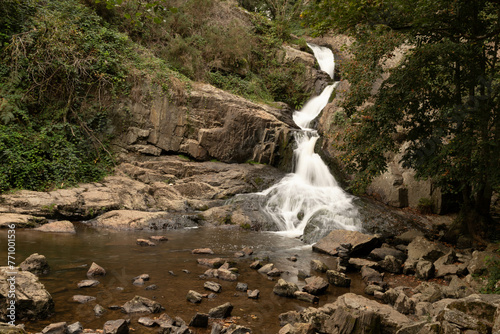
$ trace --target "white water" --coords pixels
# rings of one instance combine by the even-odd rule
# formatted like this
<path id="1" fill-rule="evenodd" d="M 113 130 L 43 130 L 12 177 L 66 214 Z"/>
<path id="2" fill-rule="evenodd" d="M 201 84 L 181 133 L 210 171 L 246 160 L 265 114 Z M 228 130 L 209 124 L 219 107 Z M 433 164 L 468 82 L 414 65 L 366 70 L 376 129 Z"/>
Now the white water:
<path id="1" fill-rule="evenodd" d="M 320 113 L 327 103 L 337 83 L 325 88 L 319 96 L 313 98 L 299 111 L 295 111 L 293 118 L 295 122 L 302 130 L 295 133 L 297 147 L 294 151 L 294 172 L 284 177 L 280 182 L 260 194 L 266 197 L 264 209 L 276 223 L 282 234 L 292 237 L 302 236 L 307 225 L 312 239 L 316 240 L 329 231 L 336 229 L 359 230 L 361 225 L 356 207 L 352 204 L 352 198 L 340 187 L 319 155 L 314 152 L 315 143 L 319 137 L 316 131 L 310 128 L 312 122 Z M 326 48 L 308 44 L 317 58 L 321 69 L 328 73 L 333 78 L 335 64 L 332 51 Z"/>

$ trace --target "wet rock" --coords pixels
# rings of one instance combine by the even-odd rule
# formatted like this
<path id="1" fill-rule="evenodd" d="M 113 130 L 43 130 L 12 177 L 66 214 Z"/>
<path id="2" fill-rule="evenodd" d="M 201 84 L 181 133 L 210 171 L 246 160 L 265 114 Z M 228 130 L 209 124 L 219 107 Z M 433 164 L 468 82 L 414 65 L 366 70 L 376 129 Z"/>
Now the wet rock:
<path id="1" fill-rule="evenodd" d="M 187 274 L 190 274 L 190 271 L 186 269 L 184 269 L 181 271 Z"/>
<path id="2" fill-rule="evenodd" d="M 202 299 L 203 297 L 204 299 L 204 295 L 193 290 L 190 290 L 186 296 L 187 301 L 191 302 L 192 303 L 201 303 Z"/>
<path id="3" fill-rule="evenodd" d="M 94 262 L 93 262 L 87 273 L 88 278 L 89 277 L 102 276 L 106 275 L 106 271 L 105 269 Z"/>
<path id="4" fill-rule="evenodd" d="M 70 221 L 55 221 L 57 222 L 53 222 L 45 224 L 39 227 L 34 229 L 34 230 L 43 232 L 58 233 L 76 233 L 76 231 L 73 225 Z"/>
<path id="5" fill-rule="evenodd" d="M 272 270 L 273 268 L 274 270 L 274 265 L 273 263 L 269 263 L 263 266 L 259 269 L 258 268 L 258 272 L 262 274 L 266 274 Z"/>
<path id="6" fill-rule="evenodd" d="M 432 277 L 433 277 L 434 271 L 434 266 L 432 262 L 428 261 L 425 261 L 421 260 L 423 261 L 418 261 L 415 267 L 415 276 L 420 279 L 427 280 Z"/>
<path id="7" fill-rule="evenodd" d="M 154 290 L 158 289 L 158 286 L 156 284 L 152 284 L 148 286 L 144 289 L 147 290 Z"/>
<path id="8" fill-rule="evenodd" d="M 235 254 L 234 252 L 234 257 L 239 258 L 243 257 L 246 255 L 242 252 L 236 252 Z"/>
<path id="9" fill-rule="evenodd" d="M 325 237 L 321 239 L 315 244 L 313 246 L 313 251 L 324 253 L 334 256 L 339 255 L 338 249 L 343 244 L 351 244 L 352 247 L 350 251 L 350 256 L 357 256 L 367 254 L 378 245 L 380 241 L 378 237 L 364 234 L 356 231 L 338 230 L 334 230 Z"/>
<path id="10" fill-rule="evenodd" d="M 0 322 L 0 333 L 5 334 L 26 334 L 26 331 L 20 326 L 16 326 L 6 323 Z"/>
<path id="11" fill-rule="evenodd" d="M 325 272 L 329 270 L 328 266 L 321 261 L 319 260 L 311 260 L 311 270 L 325 273 Z"/>
<path id="12" fill-rule="evenodd" d="M 196 249 L 192 250 L 192 254 L 214 254 L 214 252 L 209 248 L 199 248 L 201 249 Z"/>
<path id="13" fill-rule="evenodd" d="M 189 326 L 193 327 L 202 328 L 207 328 L 208 326 L 209 315 L 208 314 L 200 313 L 196 313 L 194 317 L 191 320 L 189 324 Z"/>
<path id="14" fill-rule="evenodd" d="M 94 314 L 98 317 L 99 317 L 105 313 L 106 311 L 101 305 L 97 304 L 96 306 L 95 304 L 94 310 L 93 308 Z"/>
<path id="15" fill-rule="evenodd" d="M 222 288 L 222 286 L 218 283 L 210 281 L 208 281 L 204 283 L 204 288 L 210 291 L 216 292 L 217 293 L 221 292 Z"/>
<path id="16" fill-rule="evenodd" d="M 159 303 L 144 297 L 139 296 L 135 296 L 133 299 L 127 302 L 122 306 L 123 312 L 128 313 L 158 313 L 164 309 Z"/>
<path id="17" fill-rule="evenodd" d="M 141 317 L 138 319 L 138 323 L 146 327 L 152 327 L 156 325 L 157 325 L 156 321 L 148 317 Z"/>
<path id="18" fill-rule="evenodd" d="M 277 283 L 273 289 L 273 293 L 279 296 L 291 298 L 294 298 L 294 293 L 299 290 L 299 289 L 295 283 L 288 282 L 283 279 L 279 279 Z"/>
<path id="19" fill-rule="evenodd" d="M 65 322 L 57 322 L 59 323 L 54 323 L 47 326 L 42 330 L 42 334 L 66 334 L 67 332 L 67 323 Z"/>
<path id="20" fill-rule="evenodd" d="M 114 310 L 120 310 L 123 308 L 119 305 L 111 305 L 107 307 L 109 308 L 107 309 Z"/>
<path id="21" fill-rule="evenodd" d="M 378 263 L 379 267 L 385 271 L 388 272 L 397 274 L 401 273 L 403 264 L 403 262 L 399 259 L 391 255 L 387 255 L 383 260 Z"/>
<path id="22" fill-rule="evenodd" d="M 236 288 L 236 290 L 240 291 L 245 292 L 248 290 L 248 284 L 246 283 L 238 282 Z"/>
<path id="23" fill-rule="evenodd" d="M 149 240 L 145 239 L 137 239 L 136 242 L 137 245 L 142 246 L 156 246 L 156 243 L 153 242 Z"/>
<path id="24" fill-rule="evenodd" d="M 128 334 L 129 332 L 129 328 L 128 323 L 127 321 L 123 319 L 118 319 L 120 320 L 112 320 L 108 321 L 104 324 L 103 331 L 104 334 Z"/>
<path id="25" fill-rule="evenodd" d="M 275 268 L 271 269 L 271 270 L 267 272 L 267 276 L 272 277 L 277 277 L 281 276 L 282 272 L 282 271 L 276 268 Z"/>
<path id="26" fill-rule="evenodd" d="M 228 303 L 223 304 L 209 310 L 209 317 L 212 318 L 221 318 L 223 319 L 231 316 L 231 311 L 232 313 L 233 308 L 232 304 L 228 302 Z"/>
<path id="27" fill-rule="evenodd" d="M 217 269 L 216 272 L 217 278 L 228 281 L 235 281 L 238 279 L 237 275 L 232 272 L 232 271 L 224 269 Z"/>
<path id="28" fill-rule="evenodd" d="M 150 209 L 146 203 L 139 203 L 139 207 L 144 206 L 144 211 L 137 210 L 137 206 L 134 210 L 115 210 L 107 212 L 97 217 L 92 223 L 96 227 L 117 230 L 151 230 L 174 229 L 198 226 L 190 215 L 174 216 L 168 212 L 148 212 Z M 151 191 L 159 195 L 163 193 L 167 196 L 173 194 L 169 193 L 165 193 L 164 189 L 149 186 L 143 183 L 139 183 L 143 190 L 129 195 L 133 196 L 132 200 L 142 202 L 155 203 L 155 199 L 148 194 L 143 193 Z M 177 209 L 184 209 L 184 204 L 182 200 L 181 203 L 175 204 L 175 199 L 165 203 L 157 203 L 157 205 L 169 207 L 172 206 Z M 168 187 L 168 185 L 163 184 L 164 187 Z"/>
<path id="29" fill-rule="evenodd" d="M 197 263 L 200 265 L 206 266 L 212 268 L 218 268 L 222 266 L 225 262 L 226 261 L 221 258 L 199 258 L 201 259 L 197 259 Z"/>
<path id="30" fill-rule="evenodd" d="M 299 300 L 311 303 L 317 303 L 319 302 L 319 298 L 317 296 L 304 291 L 295 291 L 294 293 L 294 297 Z"/>
<path id="31" fill-rule="evenodd" d="M 257 289 L 253 290 L 247 290 L 247 294 L 248 298 L 253 299 L 258 299 L 260 294 L 260 291 Z"/>
<path id="32" fill-rule="evenodd" d="M 21 270 L 30 272 L 36 275 L 44 275 L 49 273 L 50 269 L 46 257 L 37 253 L 34 253 L 24 260 L 19 266 Z"/>
<path id="33" fill-rule="evenodd" d="M 328 270 L 326 273 L 328 282 L 333 285 L 335 286 L 342 287 L 349 287 L 351 283 L 351 279 L 348 277 L 343 273 L 333 270 Z"/>
<path id="34" fill-rule="evenodd" d="M 310 277 L 312 276 L 308 273 L 304 271 L 299 269 L 297 276 L 300 279 L 304 280 L 309 277 Z"/>
<path id="35" fill-rule="evenodd" d="M 382 274 L 375 270 L 366 266 L 361 269 L 361 274 L 363 281 L 367 284 L 372 284 L 383 285 L 383 278 Z"/>
<path id="36" fill-rule="evenodd" d="M 133 285 L 140 286 L 142 286 L 146 283 L 145 282 L 143 279 L 139 278 L 138 278 L 133 281 Z"/>
<path id="37" fill-rule="evenodd" d="M 3 300 L 0 304 L 0 321 L 11 321 L 7 316 L 12 313 L 8 308 L 7 297 L 14 288 L 10 286 L 14 285 L 16 293 L 16 305 L 15 312 L 16 320 L 33 320 L 44 319 L 54 312 L 54 303 L 52 297 L 40 282 L 38 277 L 31 272 L 23 271 L 18 271 L 15 276 L 9 275 L 10 271 L 7 267 L 0 268 L 0 301 Z M 13 279 L 15 277 L 15 282 Z"/>
<path id="38" fill-rule="evenodd" d="M 163 313 L 156 319 L 155 320 L 156 324 L 158 324 L 161 328 L 165 328 L 165 327 L 174 325 L 175 321 L 174 319 L 173 319 L 165 313 Z"/>
<path id="39" fill-rule="evenodd" d="M 403 262 L 406 260 L 406 255 L 402 252 L 396 249 L 389 247 L 382 247 L 380 248 L 376 248 L 372 250 L 368 256 L 368 258 L 373 259 L 371 260 L 377 261 L 384 260 L 386 256 L 391 255 L 389 256 L 393 256 Z"/>
<path id="40" fill-rule="evenodd" d="M 165 236 L 150 236 L 149 238 L 153 241 L 159 242 L 168 241 L 168 238 Z"/>
<path id="41" fill-rule="evenodd" d="M 133 280 L 142 279 L 144 281 L 149 281 L 150 279 L 150 278 L 149 274 L 141 274 L 141 275 L 134 277 Z"/>
<path id="42" fill-rule="evenodd" d="M 73 301 L 83 304 L 88 303 L 88 302 L 96 300 L 96 298 L 92 296 L 80 295 L 74 295 L 72 298 Z"/>
<path id="43" fill-rule="evenodd" d="M 262 262 L 263 261 L 257 260 L 255 261 L 250 264 L 250 268 L 253 269 L 260 269 L 262 266 Z"/>
<path id="44" fill-rule="evenodd" d="M 77 284 L 78 288 L 85 288 L 97 286 L 100 282 L 96 280 L 82 280 Z"/>
<path id="45" fill-rule="evenodd" d="M 489 333 L 498 321 L 497 317 L 500 304 L 500 295 L 471 294 L 470 296 L 456 300 L 454 300 L 447 304 L 443 311 L 440 312 L 437 318 L 438 322 L 444 320 L 459 326 L 463 330 L 477 330 L 482 333 Z"/>
<path id="46" fill-rule="evenodd" d="M 303 288 L 303 291 L 313 295 L 320 295 L 325 293 L 328 288 L 329 284 L 329 283 L 322 278 L 317 276 L 313 277 L 307 278 L 305 280 L 306 284 Z"/>
<path id="47" fill-rule="evenodd" d="M 423 334 L 425 333 L 421 332 L 422 328 L 429 323 L 426 321 L 420 321 L 418 322 L 403 326 L 400 330 L 398 330 L 396 334 L 415 334 L 419 333 Z"/>
<path id="48" fill-rule="evenodd" d="M 83 332 L 83 327 L 81 323 L 79 322 L 75 322 L 67 327 L 67 334 L 79 334 Z"/>
<path id="49" fill-rule="evenodd" d="M 295 256 L 290 256 L 292 257 L 289 257 L 286 259 L 292 262 L 295 262 L 299 259 Z"/>
<path id="50" fill-rule="evenodd" d="M 376 262 L 370 260 L 359 258 L 350 258 L 348 261 L 348 265 L 356 270 L 361 270 L 362 267 L 366 266 L 374 269 L 379 267 L 379 264 Z"/>

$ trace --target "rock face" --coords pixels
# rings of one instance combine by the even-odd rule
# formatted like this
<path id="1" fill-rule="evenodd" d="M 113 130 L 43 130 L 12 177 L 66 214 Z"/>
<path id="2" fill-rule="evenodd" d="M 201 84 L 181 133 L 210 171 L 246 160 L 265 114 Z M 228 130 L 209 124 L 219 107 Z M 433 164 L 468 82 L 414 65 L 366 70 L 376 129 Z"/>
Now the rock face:
<path id="1" fill-rule="evenodd" d="M 45 288 L 39 281 L 37 276 L 30 272 L 24 271 L 19 271 L 15 276 L 16 306 L 16 320 L 36 320 L 46 318 L 54 312 L 54 303 L 52 297 Z M 12 280 L 6 280 L 13 276 L 7 274 L 10 270 L 4 268 L 0 268 L 0 321 L 9 321 L 7 317 L 8 313 L 8 304 L 10 299 L 8 297 Z"/>
<path id="2" fill-rule="evenodd" d="M 172 228 L 197 225 L 193 221 L 179 215 L 165 219 L 165 211 L 174 212 L 182 212 L 207 209 L 223 205 L 226 199 L 237 194 L 255 192 L 265 189 L 283 176 L 284 172 L 266 165 L 254 164 L 227 164 L 219 162 L 194 162 L 175 156 L 162 156 L 143 161 L 134 156 L 127 156 L 128 162 L 118 165 L 115 170 L 115 175 L 106 177 L 101 183 L 81 184 L 78 188 L 56 190 L 49 192 L 20 191 L 0 196 L 0 222 L 17 222 L 25 225 L 38 220 L 29 215 L 49 217 L 65 217 L 73 219 L 92 218 L 109 211 L 116 211 L 92 222 L 97 226 L 119 229 L 149 228 Z M 253 205 L 241 203 L 242 208 L 237 212 L 232 208 L 217 222 L 217 217 L 213 218 L 213 223 L 226 224 L 228 215 L 232 216 L 229 221 L 245 223 L 246 211 L 254 211 Z M 208 221 L 212 218 L 205 216 Z M 9 216 L 3 220 L 4 215 Z"/>
<path id="3" fill-rule="evenodd" d="M 334 230 L 325 237 L 320 240 L 313 246 L 313 250 L 317 252 L 324 253 L 334 256 L 338 256 L 338 248 L 343 244 L 351 244 L 352 248 L 350 254 L 353 256 L 368 253 L 378 245 L 379 239 L 375 236 L 367 235 L 356 231 L 338 230 Z"/>
<path id="4" fill-rule="evenodd" d="M 0 228 L 13 224 L 17 227 L 24 228 L 34 227 L 42 224 L 46 223 L 46 219 L 42 217 L 37 217 L 30 215 L 19 214 L 13 213 L 5 213 L 0 215 Z"/>
<path id="5" fill-rule="evenodd" d="M 162 93 L 159 88 L 144 83 L 133 88 L 128 106 L 131 111 L 131 128 L 117 140 L 117 144 L 133 151 L 135 145 L 151 145 L 164 151 L 186 154 L 198 160 L 216 159 L 223 162 L 240 163 L 250 160 L 273 165 L 278 165 L 285 154 L 290 137 L 290 127 L 296 127 L 291 119 L 291 110 L 282 110 L 254 103 L 206 84 L 193 83 L 190 92 L 183 91 L 173 92 L 170 97 Z M 142 98 L 147 95 L 156 97 L 151 101 L 147 101 Z"/>

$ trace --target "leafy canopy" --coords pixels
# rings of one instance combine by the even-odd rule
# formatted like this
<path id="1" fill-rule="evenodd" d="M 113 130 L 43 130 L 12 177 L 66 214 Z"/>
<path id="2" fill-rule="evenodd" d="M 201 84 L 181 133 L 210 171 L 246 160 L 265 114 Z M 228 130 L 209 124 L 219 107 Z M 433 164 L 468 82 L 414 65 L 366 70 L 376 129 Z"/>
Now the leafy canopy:
<path id="1" fill-rule="evenodd" d="M 351 48 L 352 59 L 343 64 L 343 76 L 352 85 L 344 103 L 348 124 L 339 138 L 339 146 L 345 153 L 344 162 L 357 176 L 353 186 L 362 191 L 372 177 L 386 169 L 386 152 L 400 149 L 402 142 L 406 143 L 403 159 L 404 165 L 415 169 L 420 178 L 430 178 L 446 191 L 463 194 L 463 205 L 484 215 L 488 214 L 492 190 L 500 186 L 500 96 L 500 76 L 497 68 L 500 31 L 500 2 L 484 0 L 325 0 L 312 2 L 304 14 L 304 21 L 320 35 L 331 29 L 339 33 L 346 33 L 356 39 Z M 395 47 L 401 47 L 403 58 L 391 68 Z"/>

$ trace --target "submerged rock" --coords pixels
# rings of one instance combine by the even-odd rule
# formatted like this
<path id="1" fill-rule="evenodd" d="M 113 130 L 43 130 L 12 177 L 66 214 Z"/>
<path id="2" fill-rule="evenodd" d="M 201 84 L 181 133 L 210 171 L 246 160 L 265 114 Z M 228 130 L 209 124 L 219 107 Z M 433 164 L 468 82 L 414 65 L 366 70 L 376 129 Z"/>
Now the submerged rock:
<path id="1" fill-rule="evenodd" d="M 144 297 L 139 296 L 135 296 L 133 299 L 125 303 L 122 307 L 123 312 L 128 313 L 158 313 L 164 309 L 159 303 Z"/>
<path id="2" fill-rule="evenodd" d="M 43 232 L 60 233 L 76 233 L 76 231 L 73 225 L 70 221 L 55 221 L 57 222 L 53 222 L 45 224 L 39 227 L 34 229 L 34 230 Z"/>

